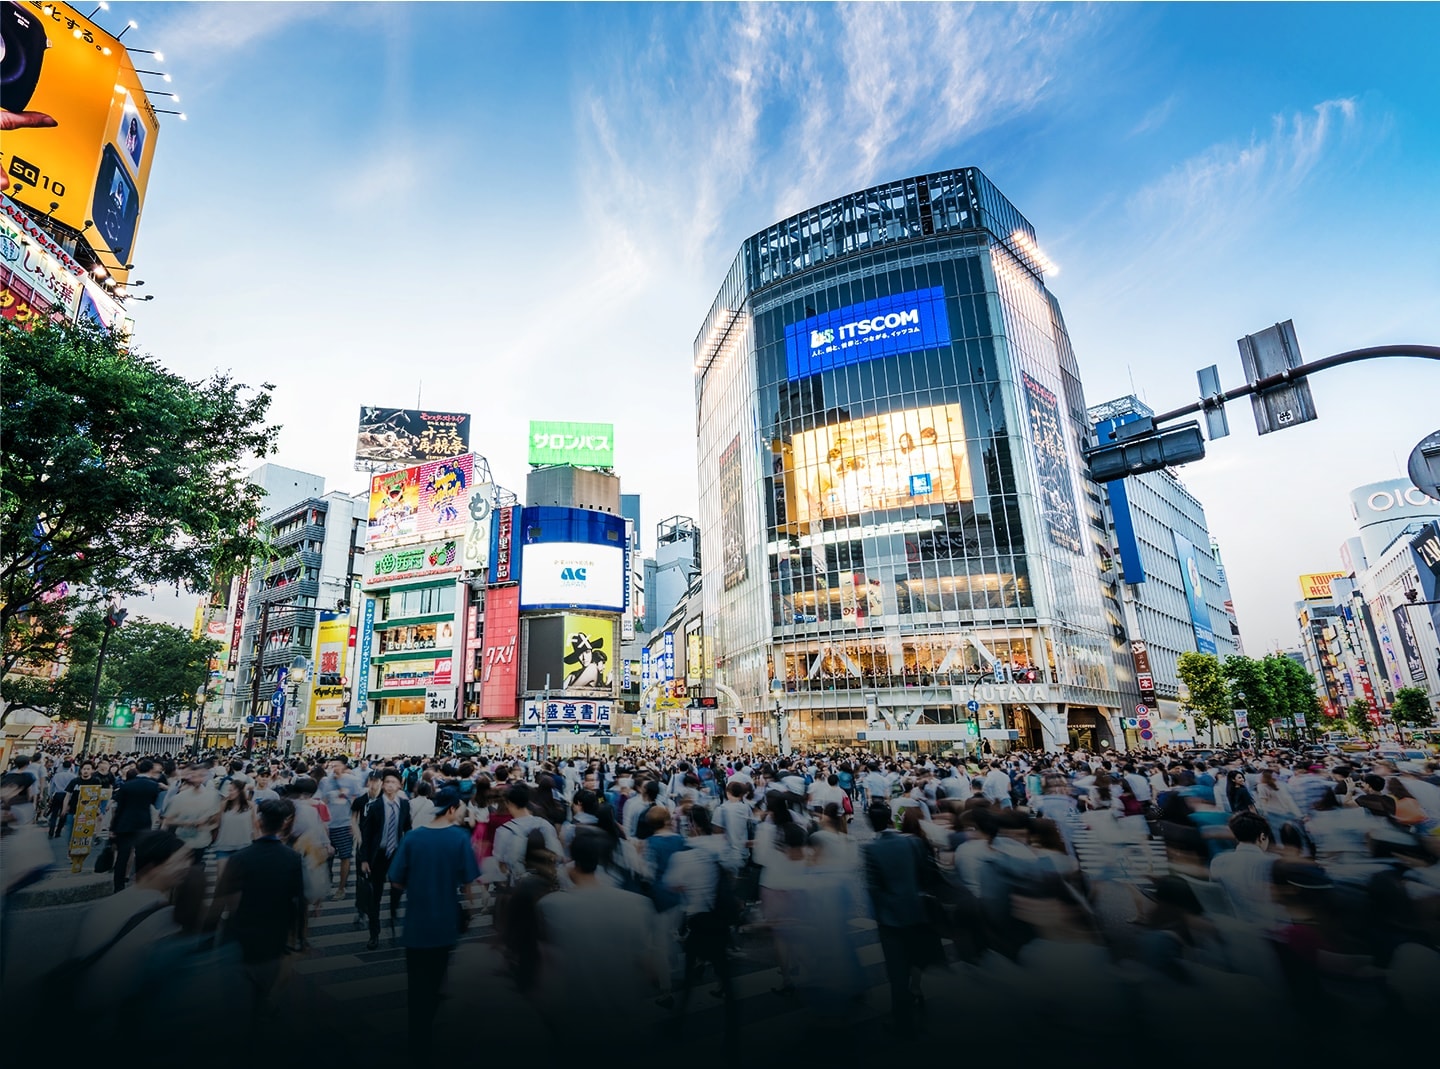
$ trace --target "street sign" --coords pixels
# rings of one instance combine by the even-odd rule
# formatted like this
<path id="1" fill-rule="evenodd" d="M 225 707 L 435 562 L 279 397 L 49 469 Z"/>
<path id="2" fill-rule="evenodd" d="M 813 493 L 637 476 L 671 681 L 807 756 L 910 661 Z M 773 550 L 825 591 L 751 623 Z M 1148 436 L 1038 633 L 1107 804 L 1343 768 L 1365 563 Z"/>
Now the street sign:
<path id="1" fill-rule="evenodd" d="M 1139 722 L 1138 718 L 1133 717 L 1125 718 L 1125 727 L 1131 730 L 1135 730 L 1139 728 Z"/>
<path id="2" fill-rule="evenodd" d="M 1243 740 L 1248 741 L 1253 737 L 1252 731 L 1247 727 L 1240 730 L 1240 735 Z"/>
<path id="3" fill-rule="evenodd" d="M 1140 737 L 1144 740 L 1149 740 L 1153 739 L 1154 735 L 1153 731 L 1147 729 L 1140 731 Z"/>
<path id="4" fill-rule="evenodd" d="M 1149 709 L 1147 705 L 1142 704 L 1135 706 L 1135 712 L 1137 716 L 1144 716 L 1148 715 Z"/>
<path id="5" fill-rule="evenodd" d="M 1419 442 L 1409 456 L 1407 468 L 1409 476 L 1414 486 L 1430 497 L 1440 500 L 1440 429 Z"/>
<path id="6" fill-rule="evenodd" d="M 968 701 L 966 707 L 970 713 L 978 713 L 980 706 L 977 700 L 973 700 Z"/>
<path id="7" fill-rule="evenodd" d="M 1247 381 L 1252 386 L 1261 380 L 1287 372 L 1301 365 L 1302 358 L 1292 322 L 1288 320 L 1256 334 L 1239 339 L 1238 344 Z M 1307 378 L 1301 377 L 1257 391 L 1251 397 L 1258 434 L 1265 434 L 1318 419 Z"/>
<path id="8" fill-rule="evenodd" d="M 1220 382 L 1217 364 L 1196 371 L 1202 400 L 1208 402 L 1203 412 L 1207 427 L 1207 435 L 1210 440 L 1228 436 L 1230 432 L 1223 401 L 1218 399 L 1223 393 Z"/>

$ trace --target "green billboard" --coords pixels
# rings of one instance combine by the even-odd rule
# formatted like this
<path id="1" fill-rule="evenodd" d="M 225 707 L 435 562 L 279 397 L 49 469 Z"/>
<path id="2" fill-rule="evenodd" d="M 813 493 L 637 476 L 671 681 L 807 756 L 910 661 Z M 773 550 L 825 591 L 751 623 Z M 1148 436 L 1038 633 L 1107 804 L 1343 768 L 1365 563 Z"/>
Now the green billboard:
<path id="1" fill-rule="evenodd" d="M 530 421 L 529 464 L 543 466 L 567 464 L 584 467 L 613 468 L 613 424 L 542 421 Z"/>

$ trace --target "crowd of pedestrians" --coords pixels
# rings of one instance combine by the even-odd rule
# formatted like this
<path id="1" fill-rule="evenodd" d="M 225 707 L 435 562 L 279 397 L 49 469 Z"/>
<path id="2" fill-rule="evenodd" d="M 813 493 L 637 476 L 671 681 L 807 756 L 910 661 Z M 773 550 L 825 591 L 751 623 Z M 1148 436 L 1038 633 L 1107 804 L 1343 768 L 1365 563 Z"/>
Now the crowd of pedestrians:
<path id="1" fill-rule="evenodd" d="M 116 894 L 94 906 L 64 967 L 22 986 L 42 1000 L 85 1009 L 85 1020 L 104 1030 L 155 1015 L 142 989 L 173 1011 L 223 1002 L 257 1035 L 283 1026 L 289 962 L 308 951 L 307 919 L 327 898 L 351 903 L 370 950 L 404 948 L 409 1050 L 429 1053 L 440 1000 L 484 997 L 446 987 L 453 952 L 476 914 L 489 915 L 508 984 L 532 1003 L 551 1037 L 642 1034 L 658 1027 L 682 1039 L 699 1019 L 716 1051 L 743 1053 L 751 1020 L 785 1014 L 798 1041 L 881 1039 L 890 1045 L 943 1036 L 1102 1035 L 1120 1042 L 1158 1034 L 1178 1012 L 1250 1028 L 1250 1050 L 1283 1052 L 1300 1031 L 1343 1017 L 1361 1030 L 1419 1028 L 1440 984 L 1440 781 L 1437 766 L 1311 751 L 1009 753 L 1003 757 L 885 757 L 860 750 L 791 755 L 719 754 L 687 757 L 633 749 L 601 760 L 497 753 L 482 759 L 217 758 L 59 762 L 44 793 L 10 793 L 6 819 L 64 835 L 71 783 L 111 776 L 108 842 Z M 736 976 L 760 960 L 773 967 L 773 982 L 757 997 L 741 998 Z M 879 962 L 865 955 L 864 932 L 879 946 Z"/>

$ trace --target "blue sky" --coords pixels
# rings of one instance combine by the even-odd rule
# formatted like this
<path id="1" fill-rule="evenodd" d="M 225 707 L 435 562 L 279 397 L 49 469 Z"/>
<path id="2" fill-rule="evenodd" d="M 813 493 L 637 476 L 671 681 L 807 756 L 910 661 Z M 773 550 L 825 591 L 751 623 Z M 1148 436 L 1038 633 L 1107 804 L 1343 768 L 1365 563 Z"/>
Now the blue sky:
<path id="1" fill-rule="evenodd" d="M 230 368 L 245 382 L 275 382 L 281 463 L 326 474 L 332 489 L 360 489 L 349 459 L 360 404 L 424 405 L 476 413 L 472 442 L 504 484 L 522 492 L 529 418 L 614 421 L 624 488 L 644 494 L 645 523 L 696 510 L 690 344 L 742 239 L 788 213 L 876 182 L 951 166 L 981 167 L 1037 227 L 1093 404 L 1134 390 L 1160 410 L 1194 398 L 1194 369 L 1217 362 L 1227 386 L 1242 381 L 1235 338 L 1292 317 L 1307 357 L 1373 344 L 1440 341 L 1440 97 L 1433 84 L 1440 11 L 1435 5 L 781 6 L 113 4 L 101 22 L 139 21 L 126 43 L 162 51 L 189 120 L 162 129 L 135 259 L 153 302 L 136 306 L 140 343 L 188 375 Z M 1231 405 L 1232 435 L 1183 472 L 1224 548 L 1244 637 L 1252 652 L 1294 643 L 1295 575 L 1331 567 L 1350 528 L 1348 489 L 1400 473 L 1411 446 L 1440 423 L 1440 372 L 1415 360 L 1332 370 L 1312 383 L 1321 420 L 1257 441 L 1247 404 Z"/>

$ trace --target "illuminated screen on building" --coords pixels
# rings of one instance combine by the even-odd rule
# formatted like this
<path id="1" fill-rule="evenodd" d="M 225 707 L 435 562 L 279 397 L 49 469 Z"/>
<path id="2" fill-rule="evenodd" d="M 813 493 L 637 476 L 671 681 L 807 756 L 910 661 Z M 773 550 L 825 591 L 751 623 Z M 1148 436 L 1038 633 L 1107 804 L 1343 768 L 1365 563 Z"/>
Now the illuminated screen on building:
<path id="1" fill-rule="evenodd" d="M 795 466 L 794 522 L 800 523 L 910 505 L 968 501 L 973 498 L 961 410 L 958 403 L 892 412 L 799 433 L 792 440 Z"/>
<path id="2" fill-rule="evenodd" d="M 795 381 L 829 369 L 949 344 L 951 340 L 942 287 L 936 287 L 882 297 L 814 316 L 785 327 L 788 378 Z"/>

